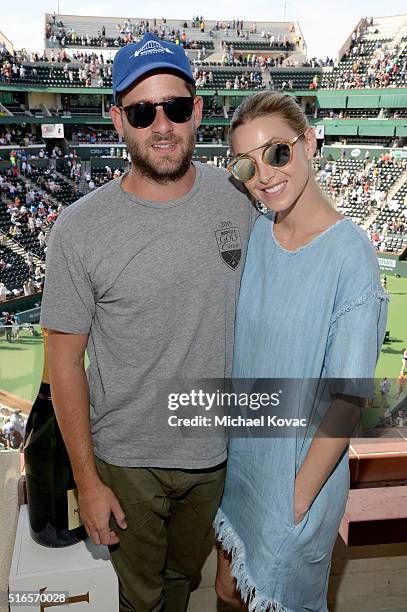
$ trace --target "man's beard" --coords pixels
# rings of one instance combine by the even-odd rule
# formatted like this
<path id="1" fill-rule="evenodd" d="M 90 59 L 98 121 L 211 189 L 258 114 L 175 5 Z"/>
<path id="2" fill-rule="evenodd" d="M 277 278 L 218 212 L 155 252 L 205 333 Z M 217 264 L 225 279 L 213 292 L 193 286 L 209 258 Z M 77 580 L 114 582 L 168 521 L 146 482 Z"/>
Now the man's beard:
<path id="1" fill-rule="evenodd" d="M 125 135 L 125 139 L 132 163 L 133 168 L 144 177 L 153 182 L 164 184 L 178 180 L 182 178 L 190 168 L 191 163 L 196 143 L 196 128 L 194 127 L 193 131 L 188 139 L 185 143 L 181 140 L 170 135 L 163 136 L 153 139 L 145 143 L 138 143 L 130 139 L 129 134 Z M 167 157 L 153 159 L 149 154 L 153 144 L 167 141 L 181 145 L 181 152 L 175 157 L 170 151 Z"/>

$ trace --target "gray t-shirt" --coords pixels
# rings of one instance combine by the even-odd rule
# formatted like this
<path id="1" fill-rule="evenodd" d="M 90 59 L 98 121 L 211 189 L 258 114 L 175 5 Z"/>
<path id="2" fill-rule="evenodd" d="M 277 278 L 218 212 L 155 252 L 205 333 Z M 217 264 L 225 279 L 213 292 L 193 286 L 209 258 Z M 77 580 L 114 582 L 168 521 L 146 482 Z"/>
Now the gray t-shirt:
<path id="1" fill-rule="evenodd" d="M 118 178 L 87 195 L 63 211 L 52 230 L 47 253 L 47 266 L 40 324 L 47 328 L 74 334 L 89 334 L 87 350 L 91 362 L 87 371 L 89 385 L 91 429 L 96 456 L 112 464 L 133 467 L 157 467 L 199 469 L 215 466 L 226 458 L 225 440 L 219 436 L 200 438 L 184 436 L 179 428 L 169 426 L 167 418 L 173 414 L 163 400 L 161 390 L 170 379 L 222 378 L 230 375 L 234 326 L 235 309 L 254 211 L 252 204 L 230 181 L 227 172 L 196 162 L 196 178 L 192 189 L 182 198 L 167 202 L 146 201 L 124 191 Z"/>

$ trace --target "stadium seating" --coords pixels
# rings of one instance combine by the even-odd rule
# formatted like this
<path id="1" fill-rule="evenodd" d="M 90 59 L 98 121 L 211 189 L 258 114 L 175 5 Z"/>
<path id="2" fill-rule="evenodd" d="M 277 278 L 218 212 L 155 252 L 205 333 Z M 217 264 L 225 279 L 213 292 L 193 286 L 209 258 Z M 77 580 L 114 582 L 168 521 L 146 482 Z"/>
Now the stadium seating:
<path id="1" fill-rule="evenodd" d="M 65 136 L 71 145 L 117 145 L 119 141 L 116 132 L 108 126 L 84 125 L 89 118 L 106 119 L 111 102 L 111 94 L 95 97 L 69 91 L 73 88 L 100 87 L 112 88 L 111 65 L 115 52 L 125 41 L 127 34 L 138 39 L 147 28 L 170 40 L 184 37 L 190 60 L 199 77 L 205 77 L 205 83 L 198 81 L 200 90 L 230 90 L 230 100 L 216 95 L 217 108 L 204 92 L 204 118 L 209 125 L 202 126 L 198 133 L 198 144 L 225 144 L 226 129 L 218 119 L 226 119 L 225 108 L 229 119 L 237 102 L 233 97 L 236 90 L 272 89 L 297 92 L 309 90 L 308 116 L 322 118 L 365 120 L 407 117 L 406 108 L 320 108 L 312 90 L 343 88 L 353 89 L 369 84 L 370 88 L 382 85 L 384 64 L 377 66 L 381 53 L 386 63 L 393 54 L 397 69 L 390 72 L 386 84 L 394 88 L 406 86 L 407 40 L 407 19 L 381 18 L 362 20 L 342 52 L 340 62 L 335 67 L 331 60 L 306 59 L 299 29 L 295 23 L 245 22 L 243 28 L 231 20 L 227 22 L 205 21 L 202 28 L 195 22 L 172 19 L 132 19 L 120 24 L 118 18 L 85 17 L 72 15 L 53 16 L 48 13 L 46 39 L 48 62 L 44 51 L 33 55 L 1 53 L 0 58 L 0 78 L 8 83 L 33 88 L 47 86 L 61 88 L 64 93 L 52 105 L 51 114 L 69 118 L 70 124 L 65 126 Z M 348 169 L 351 175 L 359 171 L 363 162 L 352 160 L 337 160 L 337 174 L 325 185 L 331 196 L 341 201 L 343 211 L 359 223 L 365 225 L 369 210 L 368 203 L 354 200 L 342 189 L 339 178 L 342 171 Z M 53 202 L 68 205 L 80 195 L 65 165 L 66 181 L 57 174 L 55 180 L 57 191 L 47 190 L 47 170 L 34 168 L 30 182 L 44 192 Z M 403 137 L 380 135 L 339 135 L 336 140 L 327 129 L 326 143 L 392 147 Z M 28 96 L 17 95 L 5 101 L 3 107 L 16 116 L 26 114 L 40 119 L 45 109 L 31 102 Z M 381 171 L 379 179 L 369 172 L 366 180 L 386 191 L 393 187 L 398 173 L 388 169 L 386 175 Z M 376 227 L 379 232 L 393 211 L 383 207 L 376 219 Z M 23 228 L 21 240 L 31 248 L 38 250 L 38 241 Z M 386 244 L 393 253 L 400 247 L 400 235 L 388 234 Z M 404 202 L 405 194 L 402 186 L 394 198 Z M 12 145 L 24 144 L 22 137 L 13 139 Z M 44 141 L 37 139 L 36 143 L 46 146 Z M 198 53 L 205 46 L 205 54 Z"/>
<path id="2" fill-rule="evenodd" d="M 44 250 L 40 247 L 38 239 L 38 230 L 31 234 L 26 224 L 22 223 L 18 225 L 18 234 L 13 238 L 16 243 L 23 247 L 26 251 L 30 251 L 41 259 L 44 259 Z M 0 199 L 0 231 L 8 236 L 11 225 L 10 220 L 10 215 L 8 207 L 14 200 L 5 194 L 4 192 Z M 25 180 L 19 177 L 12 182 L 18 187 L 18 195 L 23 203 L 25 201 L 25 197 L 27 193 Z M 36 201 L 42 201 L 39 196 Z M 5 175 L 4 171 L 0 171 L 3 176 Z"/>
<path id="3" fill-rule="evenodd" d="M 387 252 L 402 252 L 407 245 L 407 182 L 405 182 L 397 191 L 379 214 L 375 220 L 377 233 L 384 234 L 384 228 L 387 227 L 384 237 L 384 250 Z M 391 185 L 387 180 L 385 184 L 388 190 Z M 399 225 L 398 231 L 395 231 L 394 226 L 396 229 Z M 392 173 L 394 177 L 394 169 L 392 169 Z M 374 230 L 371 225 L 369 229 Z"/>
<path id="4" fill-rule="evenodd" d="M 323 89 L 357 88 L 364 87 L 393 86 L 405 84 L 407 80 L 400 73 L 399 66 L 403 64 L 403 57 L 405 60 L 405 42 L 401 45 L 402 52 L 395 53 L 394 62 L 398 68 L 394 73 L 388 70 L 386 62 L 380 61 L 380 52 L 386 50 L 389 54 L 389 58 L 393 58 L 393 51 L 395 44 L 393 40 L 389 38 L 378 38 L 375 40 L 362 40 L 351 48 L 332 71 L 324 73 L 320 85 Z M 371 75 L 369 69 L 373 69 Z"/>
<path id="5" fill-rule="evenodd" d="M 116 131 L 112 129 L 110 130 L 97 128 L 99 127 L 86 126 L 79 131 L 73 133 L 71 141 L 74 145 L 79 144 L 103 144 L 119 144 L 119 137 Z"/>
<path id="6" fill-rule="evenodd" d="M 0 260 L 3 260 L 9 267 L 0 270 L 0 280 L 9 290 L 16 289 L 22 291 L 23 285 L 29 277 L 29 272 L 28 267 L 23 257 L 6 246 L 0 246 Z"/>
<path id="7" fill-rule="evenodd" d="M 79 79 L 78 68 L 73 66 L 69 68 L 73 75 L 72 81 L 69 79 L 68 72 L 64 72 L 63 67 L 39 65 L 32 66 L 30 65 L 25 65 L 25 75 L 23 78 L 18 75 L 13 75 L 7 80 L 11 84 L 17 84 L 22 83 L 33 86 L 52 86 L 75 87 L 85 84 Z"/>
<path id="8" fill-rule="evenodd" d="M 290 80 L 292 84 L 291 89 L 305 90 L 309 89 L 315 75 L 319 76 L 323 73 L 321 69 L 303 70 L 294 69 L 284 70 L 276 70 L 270 69 L 270 78 L 272 81 L 271 89 L 280 90 L 289 88 L 287 85 Z M 282 87 L 285 82 L 286 86 Z"/>
<path id="9" fill-rule="evenodd" d="M 237 77 L 242 88 L 252 89 L 264 87 L 261 72 L 254 69 L 249 69 L 244 71 L 232 70 L 211 70 L 213 81 L 208 80 L 206 84 L 201 86 L 202 89 L 206 88 L 213 89 L 227 89 L 227 80 L 232 82 L 231 90 Z M 243 83 L 247 83 L 247 86 L 244 86 Z M 209 73 L 207 70 L 207 76 Z"/>
<path id="10" fill-rule="evenodd" d="M 286 43 L 280 42 L 282 43 L 273 42 L 273 43 L 254 41 L 235 41 L 233 44 L 234 49 L 237 51 L 247 52 L 248 51 L 266 51 L 269 53 L 273 51 L 286 52 L 294 50 L 294 44 L 287 41 Z"/>
<path id="11" fill-rule="evenodd" d="M 330 171 L 334 165 L 335 172 L 324 173 L 320 175 L 322 186 L 336 203 L 339 212 L 350 217 L 357 223 L 364 226 L 369 235 L 377 234 L 380 238 L 375 245 L 382 251 L 398 253 L 403 251 L 407 243 L 407 182 L 403 184 L 391 198 L 386 198 L 399 179 L 404 177 L 407 172 L 403 163 L 390 160 L 384 163 L 380 160 L 371 160 L 339 159 L 332 163 Z M 383 207 L 377 208 L 382 205 L 376 200 L 379 194 L 383 194 L 388 201 Z M 391 231 L 393 223 L 400 231 Z M 358 196 L 354 190 L 358 189 L 362 189 Z M 369 224 L 370 215 L 375 219 Z M 345 185 L 343 181 L 344 176 L 348 179 Z"/>
<path id="12" fill-rule="evenodd" d="M 238 34 L 237 26 L 232 20 L 225 22 L 204 19 L 204 31 L 189 19 L 161 19 L 132 18 L 118 25 L 118 18 L 112 17 L 100 17 L 68 15 L 60 15 L 55 20 L 51 14 L 45 14 L 49 34 L 74 31 L 77 37 L 86 37 L 97 38 L 103 34 L 104 27 L 104 38 L 116 39 L 122 30 L 123 34 L 128 30 L 136 34 L 147 27 L 152 31 L 156 30 L 160 32 L 164 26 L 166 33 L 179 30 L 184 31 L 188 39 L 196 41 L 212 40 L 212 36 L 226 38 L 230 40 L 239 40 L 239 34 L 249 35 L 251 40 L 262 42 L 261 31 L 271 31 L 277 39 L 287 37 L 289 41 L 294 41 L 295 37 L 294 26 L 293 22 L 269 22 L 257 21 L 255 31 L 253 32 L 253 23 L 245 21 Z M 51 46 L 52 40 L 48 36 L 47 45 Z"/>
<path id="13" fill-rule="evenodd" d="M 101 186 L 106 183 L 113 179 L 113 174 L 109 175 L 106 168 L 102 169 L 98 168 L 91 171 L 91 177 L 97 187 Z"/>
<path id="14" fill-rule="evenodd" d="M 57 202 L 66 206 L 74 202 L 82 195 L 71 181 L 67 181 L 61 177 L 56 172 L 52 172 L 52 180 L 56 185 L 56 191 L 50 189 L 47 181 L 50 177 L 50 170 L 42 168 L 34 168 L 32 173 L 31 180 L 42 189 L 46 191 L 47 194 Z"/>
<path id="15" fill-rule="evenodd" d="M 368 213 L 368 206 L 364 203 L 353 201 L 350 197 L 351 187 L 345 187 L 342 182 L 345 173 L 348 179 L 356 176 L 362 171 L 364 166 L 363 161 L 351 159 L 341 159 L 335 161 L 336 171 L 327 177 L 331 180 L 321 184 L 337 204 L 338 211 L 347 216 L 360 225 Z"/>

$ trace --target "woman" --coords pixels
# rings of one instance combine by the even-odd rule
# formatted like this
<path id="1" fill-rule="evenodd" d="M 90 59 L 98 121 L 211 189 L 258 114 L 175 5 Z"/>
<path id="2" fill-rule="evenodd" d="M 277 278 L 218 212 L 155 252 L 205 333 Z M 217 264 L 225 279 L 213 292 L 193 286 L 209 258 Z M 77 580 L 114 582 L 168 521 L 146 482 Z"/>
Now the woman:
<path id="1" fill-rule="evenodd" d="M 234 379 L 297 379 L 289 388 L 296 398 L 298 414 L 311 415 L 307 392 L 314 382 L 326 381 L 321 387 L 331 389 L 328 404 L 332 416 L 339 410 L 358 404 L 361 393 L 353 379 L 373 377 L 385 329 L 388 297 L 381 287 L 377 258 L 364 232 L 350 220 L 341 216 L 319 190 L 311 168 L 316 146 L 315 134 L 295 100 L 287 95 L 262 92 L 245 100 L 235 113 L 230 126 L 230 144 L 235 156 L 228 168 L 258 202 L 263 214 L 257 219 L 250 241 L 237 312 L 233 373 Z M 309 430 L 284 437 L 232 438 L 230 442 L 227 477 L 224 496 L 214 524 L 220 545 L 218 560 L 217 591 L 221 598 L 243 610 L 242 598 L 248 605 L 249 611 L 327 612 L 327 588 L 332 551 L 346 503 L 349 485 L 348 448 L 350 433 L 324 436 Z M 322 406 L 326 400 L 316 392 L 312 405 Z M 331 387 L 338 378 L 343 380 L 339 390 Z"/>

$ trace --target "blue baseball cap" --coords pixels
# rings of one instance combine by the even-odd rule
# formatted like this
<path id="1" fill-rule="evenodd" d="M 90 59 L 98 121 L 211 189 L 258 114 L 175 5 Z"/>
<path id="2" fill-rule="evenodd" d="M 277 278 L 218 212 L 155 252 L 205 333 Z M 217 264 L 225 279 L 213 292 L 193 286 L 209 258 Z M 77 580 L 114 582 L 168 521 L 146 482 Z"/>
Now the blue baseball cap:
<path id="1" fill-rule="evenodd" d="M 115 103 L 117 98 L 117 94 L 125 90 L 133 83 L 149 72 L 160 69 L 178 72 L 183 79 L 195 84 L 190 63 L 188 58 L 182 46 L 166 41 L 160 39 L 152 33 L 146 33 L 142 39 L 136 43 L 131 43 L 121 48 L 117 53 L 114 60 L 112 73 L 113 93 Z"/>

